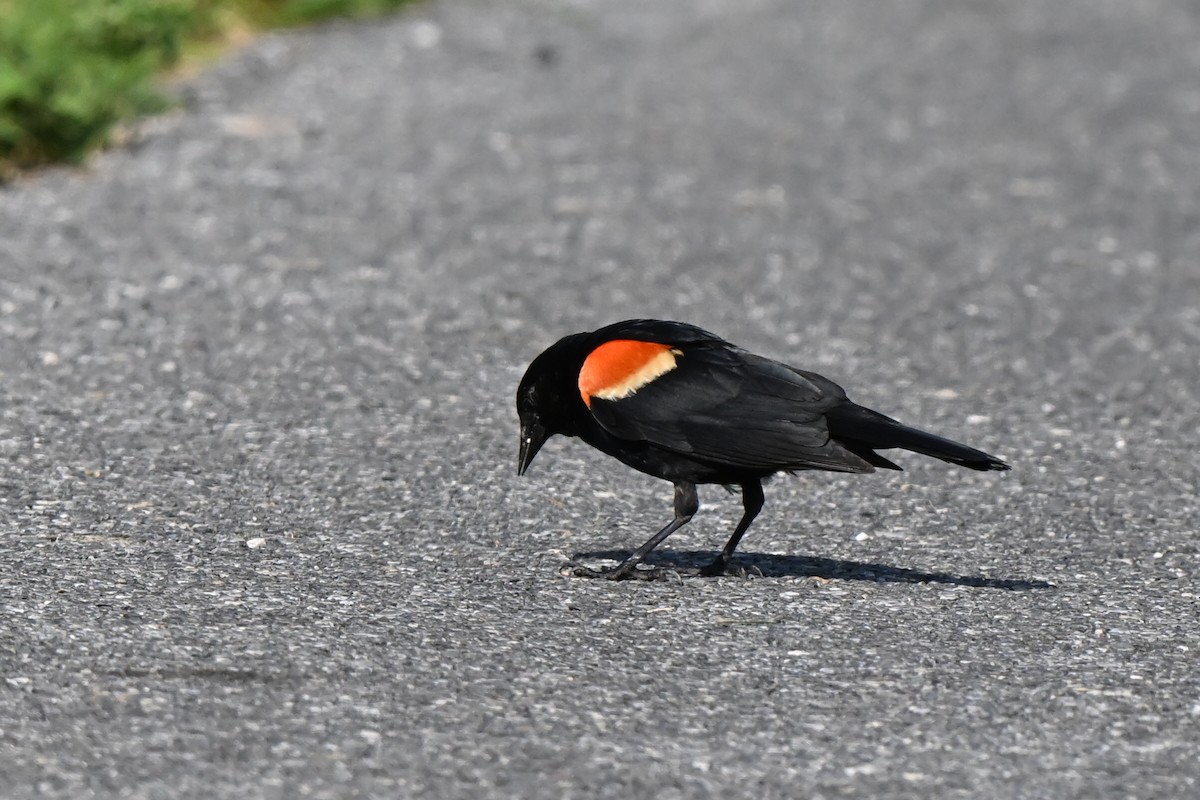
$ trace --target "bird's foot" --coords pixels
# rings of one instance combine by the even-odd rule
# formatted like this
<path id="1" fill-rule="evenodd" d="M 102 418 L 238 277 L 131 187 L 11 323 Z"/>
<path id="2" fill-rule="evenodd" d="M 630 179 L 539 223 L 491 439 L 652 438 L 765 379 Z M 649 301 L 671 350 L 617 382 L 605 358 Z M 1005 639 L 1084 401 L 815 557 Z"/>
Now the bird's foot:
<path id="1" fill-rule="evenodd" d="M 746 567 L 738 565 L 731 565 L 728 559 L 722 557 L 718 557 L 710 563 L 700 568 L 694 573 L 702 577 L 735 577 L 739 578 L 764 577 L 762 572 L 757 566 Z"/>
<path id="2" fill-rule="evenodd" d="M 699 570 L 683 570 L 660 567 L 650 567 L 633 565 L 629 567 L 622 565 L 605 569 L 599 569 L 567 563 L 559 572 L 564 576 L 596 579 L 657 581 L 664 580 L 680 580 L 686 575 L 699 575 Z"/>

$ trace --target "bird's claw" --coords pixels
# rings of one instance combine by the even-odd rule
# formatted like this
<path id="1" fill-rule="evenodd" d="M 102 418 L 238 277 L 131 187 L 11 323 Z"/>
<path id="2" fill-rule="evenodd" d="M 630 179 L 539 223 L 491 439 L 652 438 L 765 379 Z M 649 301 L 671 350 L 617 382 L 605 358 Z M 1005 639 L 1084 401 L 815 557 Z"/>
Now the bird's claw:
<path id="1" fill-rule="evenodd" d="M 647 581 L 670 580 L 680 580 L 686 575 L 695 575 L 700 573 L 695 570 L 683 570 L 658 567 L 635 567 L 623 569 L 621 565 L 605 569 L 600 569 L 568 563 L 562 567 L 561 574 L 567 577 L 577 577 L 594 579 L 617 580 L 638 580 Z"/>

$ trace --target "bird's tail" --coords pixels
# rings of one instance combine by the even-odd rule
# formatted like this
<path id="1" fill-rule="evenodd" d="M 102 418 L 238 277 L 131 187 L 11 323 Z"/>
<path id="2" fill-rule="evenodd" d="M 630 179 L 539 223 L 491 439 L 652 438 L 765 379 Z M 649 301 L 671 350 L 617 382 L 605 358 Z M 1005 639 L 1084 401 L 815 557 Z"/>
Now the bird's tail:
<path id="1" fill-rule="evenodd" d="M 830 410 L 826 415 L 831 437 L 849 449 L 877 466 L 900 468 L 872 451 L 884 449 L 898 448 L 915 452 L 975 470 L 1007 470 L 1011 467 L 1003 461 L 981 450 L 908 426 L 870 409 L 847 402 Z"/>

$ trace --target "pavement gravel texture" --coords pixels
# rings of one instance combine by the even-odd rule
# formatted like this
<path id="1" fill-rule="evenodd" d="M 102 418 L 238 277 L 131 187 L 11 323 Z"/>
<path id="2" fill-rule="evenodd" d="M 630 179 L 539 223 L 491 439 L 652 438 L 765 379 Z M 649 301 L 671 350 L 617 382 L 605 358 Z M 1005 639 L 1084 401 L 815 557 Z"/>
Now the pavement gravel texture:
<path id="1" fill-rule="evenodd" d="M 267 36 L 181 87 L 181 110 L 138 126 L 122 148 L 0 188 L 0 794 L 6 798 L 703 798 L 1179 798 L 1200 796 L 1200 558 L 1196 444 L 1200 411 L 1200 6 L 1186 0 L 832 3 L 777 1 L 442 2 L 384 20 Z M 670 517 L 671 488 L 567 440 L 554 440 L 518 481 L 513 391 L 526 363 L 559 335 L 638 315 L 683 319 L 843 383 L 855 400 L 1010 459 L 1011 474 L 977 474 L 906 454 L 903 473 L 779 477 L 735 564 L 745 576 L 615 584 L 560 575 L 570 558 L 601 565 L 628 553 Z M 698 563 L 719 548 L 740 512 L 738 499 L 709 486 L 697 521 L 666 542 L 650 563 Z"/>

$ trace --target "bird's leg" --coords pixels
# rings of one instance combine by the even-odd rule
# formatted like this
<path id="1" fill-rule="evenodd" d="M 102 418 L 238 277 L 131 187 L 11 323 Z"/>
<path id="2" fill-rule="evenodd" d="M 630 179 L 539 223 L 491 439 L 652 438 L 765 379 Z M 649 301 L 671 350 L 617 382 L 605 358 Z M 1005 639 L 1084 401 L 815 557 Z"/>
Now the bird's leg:
<path id="1" fill-rule="evenodd" d="M 643 572 L 649 578 L 661 577 L 660 570 L 637 570 L 637 565 L 666 538 L 690 521 L 699 508 L 699 501 L 695 484 L 690 482 L 675 482 L 675 518 L 614 569 L 601 572 L 584 567 L 575 567 L 571 573 L 580 577 L 602 577 L 612 580 L 619 580 L 632 577 L 640 577 Z"/>
<path id="2" fill-rule="evenodd" d="M 764 503 L 764 496 L 761 481 L 755 480 L 741 484 L 744 509 L 744 513 L 735 530 L 720 554 L 709 564 L 700 570 L 700 575 L 709 577 L 722 575 L 742 537 L 762 508 Z"/>

